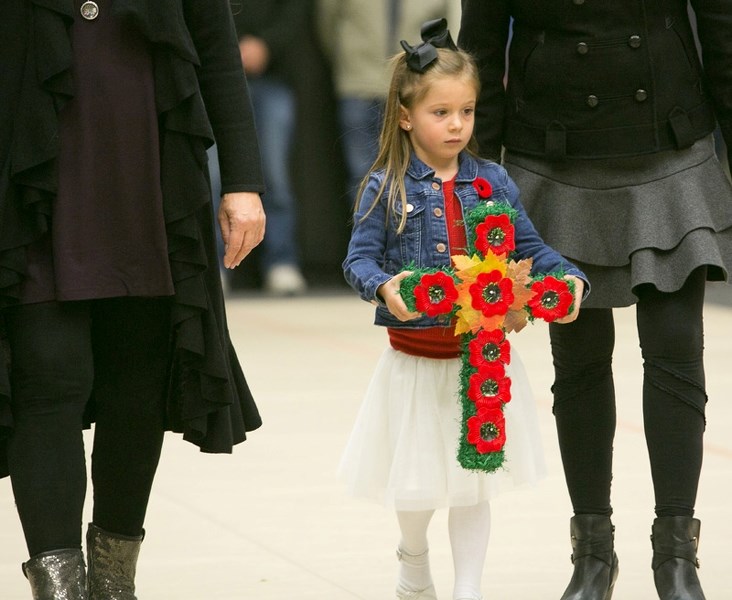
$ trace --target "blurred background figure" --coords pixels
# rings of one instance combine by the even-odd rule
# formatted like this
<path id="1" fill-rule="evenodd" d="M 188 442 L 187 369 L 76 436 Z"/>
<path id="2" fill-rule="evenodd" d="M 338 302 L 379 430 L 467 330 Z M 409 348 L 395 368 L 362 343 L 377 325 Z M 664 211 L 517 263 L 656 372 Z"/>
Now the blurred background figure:
<path id="1" fill-rule="evenodd" d="M 269 293 L 276 295 L 295 295 L 305 292 L 307 285 L 301 269 L 297 229 L 297 199 L 291 183 L 291 160 L 296 121 L 296 100 L 291 80 L 291 62 L 298 49 L 298 40 L 308 25 L 309 3 L 302 0 L 243 0 L 232 3 L 243 67 L 247 75 L 260 147 L 266 190 L 263 200 L 267 217 L 267 232 L 258 256 L 263 288 Z M 213 195 L 218 198 L 218 165 L 215 147 L 209 153 Z"/>
<path id="2" fill-rule="evenodd" d="M 318 33 L 324 51 L 330 62 L 337 101 L 341 140 L 347 171 L 348 203 L 353 203 L 358 186 L 376 157 L 384 102 L 388 85 L 387 58 L 400 51 L 399 40 L 414 39 L 424 21 L 445 17 L 456 35 L 460 16 L 460 0 L 316 0 Z"/>

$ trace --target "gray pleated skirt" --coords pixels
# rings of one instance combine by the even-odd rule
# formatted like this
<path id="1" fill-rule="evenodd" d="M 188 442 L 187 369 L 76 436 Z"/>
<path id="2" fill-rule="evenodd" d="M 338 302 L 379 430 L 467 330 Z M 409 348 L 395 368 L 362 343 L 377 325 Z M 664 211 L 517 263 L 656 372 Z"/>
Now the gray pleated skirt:
<path id="1" fill-rule="evenodd" d="M 641 284 L 652 284 L 665 293 L 679 290 L 692 270 L 706 265 L 708 280 L 727 281 L 732 262 L 732 188 L 714 152 L 713 138 L 709 136 L 687 149 L 641 156 L 599 160 L 572 160 L 549 162 L 533 157 L 507 152 L 504 161 L 507 170 L 521 191 L 521 200 L 534 224 L 547 243 L 582 269 L 591 283 L 591 293 L 582 304 L 586 309 L 628 306 L 638 301 L 634 291 Z"/>

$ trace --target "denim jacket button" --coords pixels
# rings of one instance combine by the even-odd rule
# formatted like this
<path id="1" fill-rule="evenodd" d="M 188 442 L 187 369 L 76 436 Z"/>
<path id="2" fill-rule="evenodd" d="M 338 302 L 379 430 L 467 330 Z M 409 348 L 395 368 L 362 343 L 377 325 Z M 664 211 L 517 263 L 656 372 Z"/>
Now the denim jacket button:
<path id="1" fill-rule="evenodd" d="M 443 212 L 441 208 L 437 207 L 433 210 L 433 214 L 437 217 L 441 217 L 443 214 Z"/>
<path id="2" fill-rule="evenodd" d="M 435 247 L 438 252 L 442 253 L 446 251 L 446 244 L 442 243 L 438 243 Z"/>
<path id="3" fill-rule="evenodd" d="M 414 206 L 410 203 L 409 202 L 406 206 L 406 209 L 407 213 L 411 213 L 414 209 Z"/>
<path id="4" fill-rule="evenodd" d="M 435 190 L 439 190 L 440 188 L 440 184 L 436 182 L 433 182 L 431 187 Z"/>

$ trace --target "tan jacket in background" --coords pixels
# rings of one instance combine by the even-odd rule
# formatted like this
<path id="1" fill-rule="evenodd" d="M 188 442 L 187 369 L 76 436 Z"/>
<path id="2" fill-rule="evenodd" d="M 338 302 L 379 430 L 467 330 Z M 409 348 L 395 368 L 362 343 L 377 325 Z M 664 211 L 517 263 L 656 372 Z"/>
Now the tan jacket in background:
<path id="1" fill-rule="evenodd" d="M 388 0 L 318 0 L 316 20 L 322 46 L 331 62 L 335 88 L 339 97 L 377 98 L 386 96 L 390 74 L 387 63 L 388 59 L 400 50 L 399 40 L 404 39 L 412 45 L 420 43 L 420 27 L 424 21 L 445 17 L 452 35 L 456 41 L 459 29 L 461 4 L 459 0 L 401 0 L 401 17 L 398 29 L 393 39 L 389 41 Z"/>

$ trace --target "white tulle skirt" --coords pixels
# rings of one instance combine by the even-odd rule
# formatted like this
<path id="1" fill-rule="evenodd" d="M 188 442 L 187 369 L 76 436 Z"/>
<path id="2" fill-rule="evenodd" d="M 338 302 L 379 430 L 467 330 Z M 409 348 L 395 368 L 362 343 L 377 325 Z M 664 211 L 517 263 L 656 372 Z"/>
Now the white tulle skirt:
<path id="1" fill-rule="evenodd" d="M 512 401 L 505 406 L 506 427 L 505 462 L 503 468 L 490 474 L 465 470 L 458 464 L 457 455 L 460 432 L 461 406 L 458 398 L 460 359 L 434 359 L 412 356 L 387 347 L 379 360 L 340 463 L 339 474 L 347 482 L 353 496 L 370 498 L 399 510 L 414 511 L 456 506 L 467 506 L 491 499 L 499 493 L 519 486 L 535 484 L 546 472 L 535 404 L 524 368 L 514 347 L 507 373 L 512 380 Z"/>

